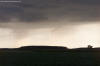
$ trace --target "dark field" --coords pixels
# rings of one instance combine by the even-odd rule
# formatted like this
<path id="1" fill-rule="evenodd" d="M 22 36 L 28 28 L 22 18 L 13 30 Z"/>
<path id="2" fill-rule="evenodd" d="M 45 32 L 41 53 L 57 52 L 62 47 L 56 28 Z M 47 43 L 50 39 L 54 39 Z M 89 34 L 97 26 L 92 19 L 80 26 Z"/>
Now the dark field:
<path id="1" fill-rule="evenodd" d="M 80 50 L 79 48 L 79 50 L 73 49 L 74 50 L 66 49 L 66 51 L 39 51 L 23 50 L 4 50 L 0 51 L 0 66 L 100 66 L 100 52 L 98 51 L 93 51 L 93 48 L 91 52 L 91 49 L 84 50 Z"/>

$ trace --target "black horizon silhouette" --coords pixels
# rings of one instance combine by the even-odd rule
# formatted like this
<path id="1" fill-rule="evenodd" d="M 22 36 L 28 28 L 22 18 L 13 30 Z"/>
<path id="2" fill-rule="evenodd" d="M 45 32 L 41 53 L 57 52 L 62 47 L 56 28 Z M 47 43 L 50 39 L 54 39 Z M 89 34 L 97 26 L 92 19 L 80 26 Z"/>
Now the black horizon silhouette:
<path id="1" fill-rule="evenodd" d="M 69 49 L 65 47 L 59 46 L 21 46 L 23 47 L 15 48 L 1 48 L 0 51 L 0 66 L 100 66 L 100 48 L 90 48 L 92 47 L 88 48 L 90 47 L 79 48 Z"/>

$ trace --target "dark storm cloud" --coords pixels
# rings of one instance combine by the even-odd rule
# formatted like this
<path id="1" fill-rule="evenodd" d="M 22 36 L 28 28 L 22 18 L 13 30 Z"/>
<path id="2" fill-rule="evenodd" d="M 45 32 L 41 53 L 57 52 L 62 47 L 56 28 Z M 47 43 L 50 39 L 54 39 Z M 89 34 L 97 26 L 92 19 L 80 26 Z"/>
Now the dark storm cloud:
<path id="1" fill-rule="evenodd" d="M 100 0 L 21 0 L 21 2 L 19 3 L 0 3 L 0 21 L 9 21 L 14 18 L 15 18 L 21 21 L 25 22 L 36 21 L 49 20 L 56 19 L 54 20 L 59 19 L 64 19 L 72 21 L 99 21 L 100 19 L 99 20 L 100 14 Z"/>

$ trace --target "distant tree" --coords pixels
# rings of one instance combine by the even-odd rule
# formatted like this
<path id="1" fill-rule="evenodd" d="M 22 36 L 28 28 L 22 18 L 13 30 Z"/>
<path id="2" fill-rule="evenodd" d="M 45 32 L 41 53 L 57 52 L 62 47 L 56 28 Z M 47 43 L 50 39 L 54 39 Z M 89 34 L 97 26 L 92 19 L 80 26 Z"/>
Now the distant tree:
<path id="1" fill-rule="evenodd" d="M 88 44 L 88 48 L 93 48 L 93 46 L 89 45 Z"/>

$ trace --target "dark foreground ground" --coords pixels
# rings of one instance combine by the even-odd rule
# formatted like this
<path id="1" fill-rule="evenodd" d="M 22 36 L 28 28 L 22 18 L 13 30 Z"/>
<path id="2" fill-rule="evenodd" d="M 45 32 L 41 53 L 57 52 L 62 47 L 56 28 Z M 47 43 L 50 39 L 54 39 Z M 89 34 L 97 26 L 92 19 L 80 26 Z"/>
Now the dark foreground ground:
<path id="1" fill-rule="evenodd" d="M 34 48 L 34 46 L 32 49 L 32 46 L 30 50 L 30 48 L 18 49 L 1 49 L 0 52 L 0 66 L 100 66 L 100 49 L 98 48 L 96 48 L 92 49 L 94 48 L 89 49 L 89 48 L 72 49 L 62 48 L 63 47 L 57 48 L 56 47 L 50 48 L 48 50 L 48 46 L 47 48 L 43 47 L 44 48 L 38 47 Z"/>

